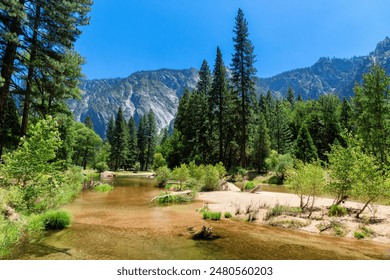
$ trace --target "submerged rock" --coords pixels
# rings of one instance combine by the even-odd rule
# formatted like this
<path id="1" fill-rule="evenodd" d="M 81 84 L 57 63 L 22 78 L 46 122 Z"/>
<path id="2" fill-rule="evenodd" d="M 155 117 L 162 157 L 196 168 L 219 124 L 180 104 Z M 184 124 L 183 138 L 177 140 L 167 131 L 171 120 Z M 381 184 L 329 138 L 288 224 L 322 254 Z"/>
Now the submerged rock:
<path id="1" fill-rule="evenodd" d="M 201 230 L 202 231 L 196 232 L 196 233 L 192 235 L 192 239 L 195 240 L 214 240 L 220 238 L 220 236 L 215 234 L 212 227 L 209 227 L 203 226 Z"/>

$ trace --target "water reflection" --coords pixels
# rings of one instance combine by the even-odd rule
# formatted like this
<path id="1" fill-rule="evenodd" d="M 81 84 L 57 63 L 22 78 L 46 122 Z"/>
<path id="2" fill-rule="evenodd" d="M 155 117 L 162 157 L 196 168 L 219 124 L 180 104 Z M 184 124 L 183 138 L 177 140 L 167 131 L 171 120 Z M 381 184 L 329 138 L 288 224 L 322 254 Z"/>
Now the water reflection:
<path id="1" fill-rule="evenodd" d="M 249 223 L 226 220 L 215 222 L 202 220 L 200 214 L 196 210 L 204 204 L 200 201 L 189 204 L 167 206 L 163 207 L 154 205 L 150 200 L 161 192 L 154 187 L 153 180 L 142 178 L 117 178 L 111 182 L 115 185 L 115 189 L 108 193 L 101 193 L 90 191 L 85 191 L 71 204 L 64 208 L 72 214 L 73 218 L 72 226 L 64 230 L 50 233 L 42 244 L 25 246 L 14 258 L 19 259 L 203 259 L 389 259 L 390 246 L 362 241 L 347 240 L 342 238 L 332 237 L 254 225 Z M 190 238 L 192 229 L 200 230 L 203 225 L 214 228 L 214 231 L 222 238 L 212 241 L 195 241 Z"/>

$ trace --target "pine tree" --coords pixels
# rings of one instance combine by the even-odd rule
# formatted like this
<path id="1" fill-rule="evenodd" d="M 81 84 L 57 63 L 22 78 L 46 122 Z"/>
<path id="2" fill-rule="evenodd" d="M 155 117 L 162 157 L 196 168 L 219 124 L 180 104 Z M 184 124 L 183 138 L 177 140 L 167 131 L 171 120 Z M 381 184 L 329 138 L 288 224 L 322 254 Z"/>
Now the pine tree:
<path id="1" fill-rule="evenodd" d="M 340 121 L 339 119 L 340 125 L 342 130 L 346 130 L 349 132 L 353 131 L 352 130 L 352 109 L 350 104 L 346 98 L 344 96 L 343 101 L 340 107 Z"/>
<path id="2" fill-rule="evenodd" d="M 92 130 L 94 130 L 94 127 L 93 122 L 89 115 L 88 114 L 84 121 L 85 126 Z"/>
<path id="3" fill-rule="evenodd" d="M 208 64 L 206 60 L 203 60 L 202 65 L 199 71 L 199 80 L 197 84 L 197 91 L 207 95 L 211 88 L 211 73 Z"/>
<path id="4" fill-rule="evenodd" d="M 148 170 L 149 166 L 151 166 L 153 162 L 153 157 L 155 152 L 157 133 L 157 127 L 154 113 L 151 109 L 147 116 L 147 127 L 146 131 L 147 147 L 146 161 L 145 166 L 145 170 Z"/>
<path id="5" fill-rule="evenodd" d="M 307 126 L 305 122 L 303 122 L 299 131 L 297 139 L 295 145 L 295 154 L 296 158 L 301 160 L 306 163 L 310 162 L 317 159 L 318 158 L 316 146 L 315 146 Z"/>
<path id="6" fill-rule="evenodd" d="M 272 112 L 272 116 L 270 122 L 271 149 L 275 150 L 280 154 L 285 154 L 290 152 L 292 134 L 289 126 L 290 120 L 289 122 L 289 117 L 286 110 L 285 105 L 281 100 L 276 100 L 274 108 Z"/>
<path id="7" fill-rule="evenodd" d="M 129 121 L 128 122 L 128 129 L 129 133 L 128 144 L 128 152 L 129 150 L 128 157 L 128 164 L 130 167 L 134 167 L 135 163 L 136 163 L 138 154 L 137 145 L 137 130 L 136 125 L 134 119 L 134 117 L 130 117 Z"/>
<path id="8" fill-rule="evenodd" d="M 110 156 L 110 160 L 113 164 L 114 170 L 118 170 L 118 168 L 123 167 L 126 160 L 127 154 L 127 142 L 126 135 L 127 137 L 126 129 L 126 125 L 123 115 L 121 106 L 118 110 L 112 135 L 111 152 Z"/>
<path id="9" fill-rule="evenodd" d="M 381 163 L 384 164 L 388 163 L 388 148 L 390 136 L 390 128 L 388 124 L 390 117 L 389 97 L 390 95 L 390 77 L 386 75 L 385 70 L 378 65 L 374 65 L 369 72 L 362 77 L 364 81 L 363 85 L 356 85 L 354 89 L 355 95 L 354 99 L 355 103 L 356 114 L 357 132 L 363 141 L 366 149 L 376 156 Z"/>
<path id="10" fill-rule="evenodd" d="M 248 24 L 241 9 L 239 8 L 234 29 L 235 37 L 233 37 L 235 54 L 234 52 L 231 66 L 232 70 L 232 81 L 235 90 L 240 99 L 240 124 L 241 128 L 240 151 L 240 159 L 241 165 L 245 167 L 247 163 L 246 158 L 246 151 L 248 139 L 248 126 L 250 122 L 250 117 L 254 93 L 254 83 L 253 79 L 257 69 L 252 65 L 255 63 L 255 55 L 253 54 L 254 48 L 251 41 L 248 38 L 249 35 L 248 30 Z"/>
<path id="11" fill-rule="evenodd" d="M 260 112 L 254 136 L 254 140 L 252 145 L 253 155 L 252 154 L 254 166 L 260 172 L 266 168 L 265 163 L 265 159 L 269 156 L 271 151 L 270 146 L 271 145 L 270 140 L 269 131 L 267 127 L 264 115 Z"/>
<path id="12" fill-rule="evenodd" d="M 286 96 L 287 101 L 292 105 L 290 106 L 293 106 L 295 102 L 295 95 L 293 89 L 290 87 L 289 86 L 287 93 L 287 98 Z"/>
<path id="13" fill-rule="evenodd" d="M 107 128 L 106 137 L 108 141 L 112 146 L 114 139 L 114 131 L 115 123 L 113 117 L 111 117 L 108 124 Z"/>
<path id="14" fill-rule="evenodd" d="M 227 93 L 227 86 L 226 69 L 223 60 L 221 51 L 218 46 L 216 57 L 213 74 L 212 90 L 210 92 L 209 102 L 211 110 L 211 119 L 210 121 L 217 124 L 218 159 L 219 162 L 224 162 L 224 157 L 225 153 L 224 148 L 224 143 L 226 140 L 226 133 L 225 133 L 228 123 L 226 123 L 226 118 L 228 117 L 226 114 L 228 104 Z"/>
<path id="15" fill-rule="evenodd" d="M 146 165 L 147 147 L 147 116 L 143 115 L 138 126 L 137 134 L 138 154 L 138 158 L 141 168 L 141 170 L 145 170 Z"/>

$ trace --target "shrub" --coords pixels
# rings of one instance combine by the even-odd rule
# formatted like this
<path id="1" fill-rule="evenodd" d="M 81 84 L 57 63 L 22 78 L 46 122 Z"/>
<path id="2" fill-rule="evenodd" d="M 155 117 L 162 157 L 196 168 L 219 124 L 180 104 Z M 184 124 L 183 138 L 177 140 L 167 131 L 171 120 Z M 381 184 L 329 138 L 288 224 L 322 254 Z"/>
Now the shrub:
<path id="1" fill-rule="evenodd" d="M 354 234 L 354 236 L 355 238 L 361 240 L 359 239 L 364 239 L 365 238 L 365 234 L 362 232 L 355 231 Z"/>
<path id="2" fill-rule="evenodd" d="M 20 232 L 18 224 L 9 221 L 5 219 L 4 219 L 2 215 L 0 215 L 0 257 L 3 257 L 9 254 L 12 250 L 18 243 L 20 238 L 20 236 L 19 232 Z"/>
<path id="3" fill-rule="evenodd" d="M 96 185 L 94 188 L 94 190 L 98 191 L 99 192 L 106 192 L 110 191 L 114 189 L 114 187 L 108 184 L 98 184 L 100 185 Z"/>
<path id="4" fill-rule="evenodd" d="M 62 229 L 70 225 L 71 217 L 70 219 L 70 214 L 64 211 L 58 210 L 51 210 L 43 214 L 43 222 L 45 229 Z"/>
<path id="5" fill-rule="evenodd" d="M 343 207 L 339 205 L 332 205 L 329 210 L 329 216 L 334 216 L 341 217 L 347 214 L 347 210 Z"/>
<path id="6" fill-rule="evenodd" d="M 216 221 L 221 219 L 221 212 L 216 212 L 204 211 L 202 212 L 203 218 L 204 219 L 214 220 Z"/>
<path id="7" fill-rule="evenodd" d="M 202 184 L 201 191 L 214 191 L 219 189 L 220 183 L 219 174 L 217 168 L 211 165 L 207 165 L 206 167 L 205 165 L 205 175 L 204 175 Z"/>
<path id="8" fill-rule="evenodd" d="M 155 201 L 159 204 L 177 204 L 190 202 L 195 197 L 192 195 L 185 195 L 166 193 L 168 192 L 164 193 L 161 194 L 161 195 L 154 198 L 153 201 Z"/>
<path id="9" fill-rule="evenodd" d="M 227 219 L 232 218 L 232 214 L 229 212 L 225 212 L 224 215 L 225 219 L 226 217 Z"/>
<path id="10" fill-rule="evenodd" d="M 250 181 L 246 183 L 244 187 L 245 190 L 251 190 L 255 188 L 256 186 L 254 182 L 252 181 Z"/>
<path id="11" fill-rule="evenodd" d="M 153 157 L 153 170 L 155 170 L 159 169 L 159 168 L 167 165 L 166 161 L 161 153 L 155 153 Z"/>
<path id="12" fill-rule="evenodd" d="M 226 171 L 225 167 L 224 167 L 222 162 L 220 162 L 216 164 L 215 167 L 217 170 L 219 175 L 219 179 L 221 179 L 221 180 L 225 177 L 226 173 Z"/>
<path id="13" fill-rule="evenodd" d="M 102 172 L 107 171 L 109 168 L 106 162 L 99 162 L 95 164 L 95 167 L 97 171 L 101 173 Z"/>
<path id="14" fill-rule="evenodd" d="M 161 166 L 163 167 L 159 167 L 156 171 L 156 175 L 157 175 L 156 179 L 159 187 L 163 188 L 166 186 L 171 174 L 171 173 L 170 169 L 166 166 Z"/>

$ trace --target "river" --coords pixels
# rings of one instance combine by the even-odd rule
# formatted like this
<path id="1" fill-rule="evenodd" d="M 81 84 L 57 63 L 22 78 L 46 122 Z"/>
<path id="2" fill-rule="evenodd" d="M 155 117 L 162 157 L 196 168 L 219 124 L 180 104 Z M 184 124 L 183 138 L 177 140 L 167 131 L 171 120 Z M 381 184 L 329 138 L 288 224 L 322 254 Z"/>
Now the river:
<path id="1" fill-rule="evenodd" d="M 115 190 L 107 193 L 101 193 L 93 191 L 84 191 L 70 204 L 63 208 L 72 214 L 72 225 L 64 230 L 49 232 L 41 244 L 29 244 L 24 246 L 14 255 L 12 259 L 78 259 L 102 260 L 107 259 L 139 259 L 143 260 L 157 259 L 284 259 L 390 259 L 390 246 L 367 241 L 360 241 L 263 226 L 225 219 L 218 221 L 205 221 L 197 211 L 203 204 L 202 200 L 187 204 L 166 206 L 157 206 L 150 200 L 161 192 L 155 188 L 153 179 L 133 177 L 114 179 Z M 210 227 L 222 238 L 210 241 L 191 240 L 191 233 L 201 229 L 203 225 Z"/>

